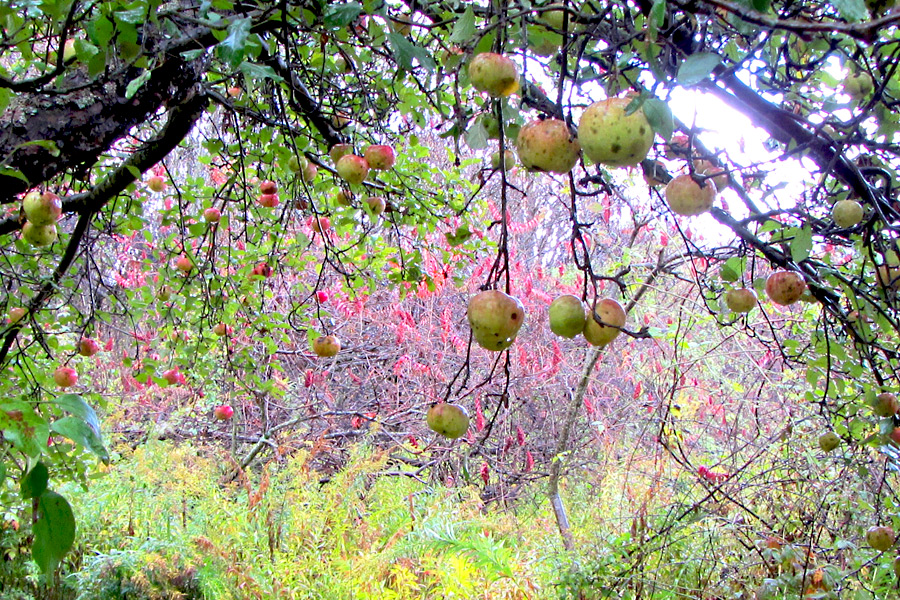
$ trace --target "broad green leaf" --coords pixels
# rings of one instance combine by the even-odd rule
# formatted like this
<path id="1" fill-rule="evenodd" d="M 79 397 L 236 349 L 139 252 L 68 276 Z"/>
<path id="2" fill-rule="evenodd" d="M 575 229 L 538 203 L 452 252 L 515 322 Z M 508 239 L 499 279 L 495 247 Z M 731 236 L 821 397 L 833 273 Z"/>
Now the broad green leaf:
<path id="1" fill-rule="evenodd" d="M 131 99 L 135 95 L 142 85 L 148 81 L 151 75 L 151 70 L 146 70 L 137 77 L 128 83 L 125 95 L 126 99 Z"/>
<path id="2" fill-rule="evenodd" d="M 468 146 L 473 149 L 484 149 L 487 145 L 488 137 L 488 133 L 484 125 L 483 120 L 479 118 L 473 121 L 472 125 L 467 129 L 464 135 L 464 138 Z"/>
<path id="3" fill-rule="evenodd" d="M 752 7 L 759 12 L 764 13 L 768 12 L 770 8 L 771 2 L 770 0 L 752 0 Z"/>
<path id="4" fill-rule="evenodd" d="M 216 47 L 218 56 L 232 68 L 237 68 L 244 58 L 246 42 L 249 36 L 252 20 L 249 16 L 242 18 L 235 18 L 227 29 L 227 37 L 220 42 Z"/>
<path id="5" fill-rule="evenodd" d="M 265 66 L 245 61 L 240 64 L 240 71 L 248 78 L 257 80 L 270 79 L 278 82 L 282 81 L 282 77 L 278 76 L 271 67 Z"/>
<path id="6" fill-rule="evenodd" d="M 100 429 L 100 424 L 96 413 L 92 407 L 78 394 L 63 394 L 51 402 L 82 420 L 95 430 L 99 435 Z"/>
<path id="7" fill-rule="evenodd" d="M 829 3 L 837 10 L 841 17 L 851 22 L 856 22 L 865 20 L 870 17 L 864 0 L 831 0 Z"/>
<path id="8" fill-rule="evenodd" d="M 462 43 L 467 41 L 474 36 L 477 30 L 476 28 L 474 11 L 471 6 L 468 6 L 462 16 L 456 22 L 450 37 L 450 41 L 456 43 Z"/>
<path id="9" fill-rule="evenodd" d="M 331 29 L 339 29 L 347 26 L 356 20 L 363 11 L 363 6 L 355 2 L 340 4 L 332 4 L 327 7 L 324 14 L 324 22 L 325 26 Z"/>
<path id="10" fill-rule="evenodd" d="M 0 429 L 5 440 L 12 443 L 14 447 L 31 457 L 38 457 L 46 448 L 46 442 L 49 436 L 49 424 L 34 410 L 32 405 L 24 402 L 8 402 L 0 406 Z"/>
<path id="11" fill-rule="evenodd" d="M 792 258 L 796 262 L 800 262 L 808 258 L 812 247 L 812 232 L 810 228 L 806 227 L 797 231 L 790 245 Z"/>
<path id="12" fill-rule="evenodd" d="M 746 267 L 746 259 L 736 256 L 728 259 L 720 270 L 720 276 L 723 281 L 732 282 L 739 280 Z"/>
<path id="13" fill-rule="evenodd" d="M 71 548 L 75 539 L 76 524 L 73 512 L 67 500 L 56 492 L 46 490 L 40 497 L 37 521 L 34 526 L 34 541 L 32 549 L 33 558 L 45 575 L 53 573 L 61 560 Z"/>
<path id="14" fill-rule="evenodd" d="M 714 53 L 698 53 L 690 56 L 680 65 L 676 78 L 678 84 L 687 87 L 693 86 L 707 78 L 712 72 L 722 61 L 722 57 Z"/>
<path id="15" fill-rule="evenodd" d="M 47 488 L 49 477 L 49 472 L 46 466 L 42 462 L 38 462 L 34 466 L 25 476 L 22 480 L 20 486 L 20 492 L 23 499 L 29 499 L 36 498 L 43 494 Z"/>
<path id="16" fill-rule="evenodd" d="M 650 10 L 649 19 L 652 25 L 657 28 L 660 28 L 664 26 L 667 5 L 666 0 L 655 0 Z"/>
<path id="17" fill-rule="evenodd" d="M 666 141 L 670 140 L 674 132 L 674 121 L 672 113 L 667 104 L 658 98 L 649 98 L 644 102 L 643 107 L 644 113 L 653 131 Z"/>
<path id="18" fill-rule="evenodd" d="M 435 65 L 433 59 L 426 49 L 416 45 L 411 42 L 405 37 L 396 33 L 390 33 L 387 37 L 394 51 L 395 58 L 400 66 L 404 69 L 409 71 L 413 69 L 413 59 L 418 60 L 419 64 L 433 72 Z"/>
<path id="19" fill-rule="evenodd" d="M 90 450 L 105 464 L 109 464 L 109 455 L 103 444 L 98 431 L 96 431 L 84 421 L 76 417 L 65 417 L 51 423 L 50 430 L 64 436 L 76 443 Z"/>
<path id="20" fill-rule="evenodd" d="M 121 10 L 114 13 L 116 21 L 135 25 L 143 22 L 147 14 L 146 7 L 139 7 L 128 10 Z"/>
<path id="21" fill-rule="evenodd" d="M 0 175 L 10 177 L 14 177 L 19 179 L 29 184 L 30 186 L 30 182 L 24 174 L 19 170 L 6 167 L 0 167 Z"/>

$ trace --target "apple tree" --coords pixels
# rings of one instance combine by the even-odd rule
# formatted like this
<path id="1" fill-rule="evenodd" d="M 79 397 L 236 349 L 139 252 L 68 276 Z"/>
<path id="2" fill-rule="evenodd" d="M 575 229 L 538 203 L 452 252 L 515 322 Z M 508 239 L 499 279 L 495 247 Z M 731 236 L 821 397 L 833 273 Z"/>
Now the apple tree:
<path id="1" fill-rule="evenodd" d="M 524 167 L 551 181 L 567 220 L 548 235 L 568 247 L 570 263 L 582 274 L 579 300 L 589 307 L 584 335 L 597 349 L 587 356 L 585 378 L 616 334 L 646 340 L 653 331 L 623 319 L 663 275 L 690 282 L 722 325 L 746 329 L 786 361 L 806 371 L 806 400 L 841 441 L 896 460 L 897 410 L 881 410 L 878 395 L 900 391 L 897 379 L 899 262 L 896 186 L 898 55 L 895 11 L 850 0 L 826 2 L 736 1 L 532 2 L 189 2 L 48 0 L 4 3 L 0 62 L 0 175 L 6 212 L 0 224 L 4 309 L 9 317 L 0 339 L 3 503 L 32 500 L 36 559 L 50 573 L 71 544 L 74 522 L 66 501 L 47 486 L 56 479 L 86 480 L 93 458 L 109 460 L 95 409 L 113 401 L 100 375 L 120 372 L 126 384 L 203 392 L 207 382 L 225 380 L 254 404 L 263 446 L 268 432 L 291 423 L 271 420 L 272 402 L 284 396 L 272 357 L 279 348 L 344 352 L 319 292 L 334 283 L 351 298 L 389 287 L 410 290 L 435 283 L 425 257 L 490 254 L 491 266 L 480 273 L 479 291 L 503 294 L 503 306 L 515 306 L 517 286 L 510 257 L 510 213 L 526 194 L 506 176 L 513 149 Z M 475 387 L 495 385 L 499 412 L 510 384 L 510 350 L 519 332 L 490 310 L 468 314 L 475 331 L 465 362 L 436 400 L 464 401 Z M 591 251 L 591 208 L 600 197 L 612 218 L 633 218 L 636 230 L 657 226 L 683 236 L 685 252 L 659 248 L 656 261 L 607 272 Z M 712 118 L 725 110 L 746 120 L 746 131 L 727 137 L 711 135 Z M 497 354 L 484 381 L 470 379 L 468 356 L 475 351 Z M 563 453 L 587 385 L 578 384 L 556 449 Z M 765 311 L 768 328 L 753 327 L 742 315 Z M 492 167 L 475 171 L 474 164 L 494 154 Z M 553 491 L 562 460 L 550 470 Z"/>

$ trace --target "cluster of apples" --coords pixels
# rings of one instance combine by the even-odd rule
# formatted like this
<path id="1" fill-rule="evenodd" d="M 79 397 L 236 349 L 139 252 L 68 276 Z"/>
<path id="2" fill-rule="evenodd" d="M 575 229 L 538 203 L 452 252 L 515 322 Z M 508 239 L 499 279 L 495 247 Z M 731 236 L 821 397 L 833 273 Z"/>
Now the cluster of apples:
<path id="1" fill-rule="evenodd" d="M 768 297 L 772 302 L 784 306 L 794 304 L 802 298 L 807 291 L 807 285 L 802 275 L 798 272 L 785 270 L 778 270 L 769 275 L 766 281 L 765 290 Z M 732 312 L 739 313 L 748 313 L 757 305 L 758 301 L 756 294 L 752 289 L 742 287 L 729 290 L 725 295 L 725 303 Z"/>
<path id="2" fill-rule="evenodd" d="M 554 334 L 571 339 L 581 334 L 591 345 L 603 347 L 613 341 L 621 332 L 626 320 L 626 314 L 623 308 L 616 300 L 608 298 L 600 299 L 595 302 L 592 310 L 578 297 L 569 294 L 556 297 L 549 307 L 549 321 L 551 330 Z"/>
<path id="3" fill-rule="evenodd" d="M 59 196 L 51 192 L 31 191 L 24 196 L 23 203 L 23 208 L 26 218 L 22 231 L 23 238 L 36 248 L 50 245 L 58 238 L 57 223 L 62 213 L 62 202 Z"/>
<path id="4" fill-rule="evenodd" d="M 369 145 L 362 156 L 353 153 L 353 147 L 348 144 L 336 144 L 330 149 L 329 154 L 334 163 L 338 176 L 350 185 L 360 185 L 367 179 L 370 170 L 388 170 L 392 168 L 395 162 L 395 154 L 393 148 L 388 145 Z"/>

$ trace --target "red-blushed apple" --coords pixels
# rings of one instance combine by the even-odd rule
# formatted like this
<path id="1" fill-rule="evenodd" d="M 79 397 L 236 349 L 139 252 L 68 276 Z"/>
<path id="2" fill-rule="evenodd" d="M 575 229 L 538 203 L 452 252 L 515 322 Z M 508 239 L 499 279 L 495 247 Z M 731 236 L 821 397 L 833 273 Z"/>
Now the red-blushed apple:
<path id="1" fill-rule="evenodd" d="M 451 439 L 455 439 L 462 436 L 467 432 L 469 425 L 469 414 L 463 406 L 456 404 L 449 404 L 441 402 L 430 407 L 426 414 L 426 424 L 430 429 L 443 436 Z"/>
<path id="2" fill-rule="evenodd" d="M 54 373 L 53 378 L 56 385 L 62 388 L 66 388 L 74 386 L 77 382 L 78 378 L 77 372 L 74 368 L 63 366 L 58 366 Z"/>
<path id="3" fill-rule="evenodd" d="M 167 184 L 164 178 L 158 175 L 154 175 L 149 177 L 147 181 L 147 185 L 150 190 L 157 193 L 161 193 L 165 191 Z"/>
<path id="4" fill-rule="evenodd" d="M 889 550 L 895 544 L 895 534 L 893 528 L 889 526 L 871 526 L 866 532 L 866 540 L 870 547 L 877 551 L 882 552 Z"/>
<path id="5" fill-rule="evenodd" d="M 753 290 L 745 288 L 731 289 L 725 294 L 725 302 L 729 309 L 736 313 L 746 313 L 751 311 L 757 304 L 757 296 Z"/>
<path id="6" fill-rule="evenodd" d="M 701 159 L 693 162 L 694 172 L 708 178 L 713 182 L 718 192 L 721 192 L 731 185 L 728 173 L 724 168 L 717 166 L 710 161 Z"/>
<path id="7" fill-rule="evenodd" d="M 186 384 L 186 380 L 183 374 L 180 372 L 179 367 L 175 367 L 164 372 L 163 371 L 162 378 L 170 385 Z"/>
<path id="8" fill-rule="evenodd" d="M 332 357 L 338 354 L 341 349 L 341 344 L 338 337 L 334 335 L 327 335 L 316 338 L 312 343 L 312 349 L 315 354 L 320 357 Z"/>
<path id="9" fill-rule="evenodd" d="M 269 180 L 265 180 L 260 183 L 259 188 L 260 194 L 265 195 L 272 194 L 276 194 L 278 189 L 276 182 Z"/>
<path id="10" fill-rule="evenodd" d="M 211 207 L 204 210 L 203 215 L 204 220 L 209 223 L 216 223 L 220 221 L 221 217 L 221 212 L 219 208 Z"/>
<path id="11" fill-rule="evenodd" d="M 231 419 L 234 413 L 234 411 L 232 407 L 228 405 L 219 405 L 214 408 L 214 419 L 221 421 L 227 421 Z"/>
<path id="12" fill-rule="evenodd" d="M 309 224 L 313 231 L 320 234 L 330 229 L 331 225 L 329 218 L 324 216 L 314 216 L 309 218 Z"/>
<path id="13" fill-rule="evenodd" d="M 683 216 L 695 216 L 707 212 L 713 205 L 717 192 L 715 184 L 710 180 L 704 181 L 702 187 L 689 174 L 683 174 L 675 177 L 668 183 L 664 191 L 665 198 L 673 213 Z"/>
<path id="14" fill-rule="evenodd" d="M 21 321 L 27 314 L 27 309 L 23 307 L 14 307 L 9 310 L 9 323 L 13 325 Z"/>
<path id="15" fill-rule="evenodd" d="M 393 167 L 395 160 L 395 154 L 393 148 L 388 145 L 371 145 L 365 150 L 364 157 L 371 169 L 376 170 L 387 170 Z"/>
<path id="16" fill-rule="evenodd" d="M 267 263 L 263 262 L 258 264 L 252 269 L 251 273 L 251 277 L 257 276 L 258 277 L 268 278 L 272 275 L 273 271 L 272 267 Z"/>
<path id="17" fill-rule="evenodd" d="M 516 141 L 516 145 L 519 158 L 524 167 L 533 171 L 541 171 L 565 174 L 572 170 L 578 161 L 581 152 L 579 143 L 571 133 L 565 122 L 557 119 L 546 119 L 532 121 L 521 128 Z"/>
<path id="18" fill-rule="evenodd" d="M 349 184 L 354 185 L 358 185 L 364 182 L 368 176 L 369 166 L 365 158 L 353 154 L 349 154 L 340 158 L 336 165 L 336 171 L 341 178 Z"/>
<path id="19" fill-rule="evenodd" d="M 606 298 L 596 301 L 593 312 L 587 307 L 585 325 L 583 334 L 588 343 L 595 346 L 605 346 L 614 340 L 621 332 L 620 328 L 624 326 L 626 321 L 626 314 L 622 306 L 615 299 Z"/>
<path id="20" fill-rule="evenodd" d="M 243 91 L 241 87 L 236 86 L 232 86 L 227 89 L 227 93 L 229 97 L 236 98 L 240 97 Z"/>
<path id="21" fill-rule="evenodd" d="M 217 336 L 221 337 L 227 335 L 231 335 L 233 331 L 232 327 L 220 322 L 216 324 L 213 328 L 213 333 Z"/>
<path id="22" fill-rule="evenodd" d="M 888 436 L 891 442 L 895 445 L 900 446 L 900 427 L 895 427 Z"/>
<path id="23" fill-rule="evenodd" d="M 329 298 L 328 293 L 322 290 L 318 290 L 317 292 L 316 290 L 316 298 L 317 302 L 322 303 L 327 302 Z"/>
<path id="24" fill-rule="evenodd" d="M 798 273 L 794 271 L 777 271 L 769 276 L 766 282 L 765 289 L 768 296 L 774 303 L 781 305 L 789 305 L 798 301 L 806 289 L 806 283 L 802 276 Z"/>
<path id="25" fill-rule="evenodd" d="M 885 392 L 877 395 L 873 404 L 873 413 L 880 417 L 891 417 L 896 415 L 900 410 L 900 404 L 895 394 L 889 392 Z"/>
<path id="26" fill-rule="evenodd" d="M 514 342 L 526 316 L 523 304 L 516 298 L 498 290 L 487 290 L 477 294 L 470 299 L 467 308 L 467 318 L 475 341 L 482 347 L 488 350 L 498 352 L 506 349 Z"/>
<path id="27" fill-rule="evenodd" d="M 313 163 L 307 163 L 307 165 L 302 169 L 300 173 L 300 177 L 303 182 L 310 183 L 314 180 L 318 172 L 318 166 Z"/>
<path id="28" fill-rule="evenodd" d="M 62 201 L 59 196 L 51 192 L 40 193 L 36 191 L 32 191 L 27 194 L 23 200 L 23 207 L 27 220 L 36 226 L 44 226 L 54 224 L 58 221 L 62 213 Z"/>
<path id="29" fill-rule="evenodd" d="M 185 255 L 180 255 L 176 261 L 176 268 L 180 271 L 187 274 L 192 271 L 194 266 L 193 263 L 189 257 Z"/>
<path id="30" fill-rule="evenodd" d="M 348 144 L 339 143 L 341 144 L 334 144 L 329 151 L 329 155 L 335 166 L 342 157 L 353 153 L 353 145 Z"/>
<path id="31" fill-rule="evenodd" d="M 279 199 L 277 194 L 261 194 L 258 199 L 258 204 L 264 207 L 271 208 L 277 207 L 279 203 Z"/>
<path id="32" fill-rule="evenodd" d="M 626 109 L 634 99 L 628 96 L 619 98 L 610 98 L 591 104 L 581 116 L 578 129 L 578 141 L 586 157 L 596 163 L 615 167 L 634 166 L 640 163 L 646 157 L 654 139 L 654 132 L 641 108 L 626 115 Z"/>
<path id="33" fill-rule="evenodd" d="M 50 246 L 58 237 L 56 224 L 40 226 L 36 225 L 27 220 L 22 227 L 22 237 L 33 246 L 38 247 Z"/>
<path id="34" fill-rule="evenodd" d="M 488 93 L 492 97 L 506 97 L 519 90 L 519 75 L 517 67 L 511 59 L 505 56 L 490 52 L 484 52 L 475 56 L 469 64 L 468 71 L 470 82 L 477 90 Z"/>
<path id="35" fill-rule="evenodd" d="M 85 337 L 80 340 L 78 346 L 78 353 L 83 356 L 90 357 L 96 355 L 100 350 L 100 346 L 95 340 Z"/>
<path id="36" fill-rule="evenodd" d="M 371 197 L 366 198 L 365 203 L 375 216 L 379 216 L 385 211 L 386 205 L 384 198 L 380 197 Z"/>

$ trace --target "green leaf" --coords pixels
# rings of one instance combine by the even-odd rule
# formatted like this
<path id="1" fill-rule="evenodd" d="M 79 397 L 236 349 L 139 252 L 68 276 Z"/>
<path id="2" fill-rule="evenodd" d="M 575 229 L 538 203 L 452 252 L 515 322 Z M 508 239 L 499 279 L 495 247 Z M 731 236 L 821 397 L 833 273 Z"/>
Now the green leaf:
<path id="1" fill-rule="evenodd" d="M 408 71 L 413 70 L 413 59 L 418 60 L 419 64 L 431 71 L 436 67 L 433 59 L 426 49 L 416 45 L 411 42 L 405 37 L 396 33 L 390 33 L 387 37 L 394 51 L 395 58 L 400 67 Z"/>
<path id="2" fill-rule="evenodd" d="M 466 9 L 462 16 L 456 22 L 450 37 L 450 41 L 454 43 L 462 43 L 467 41 L 476 34 L 475 14 L 470 4 Z"/>
<path id="3" fill-rule="evenodd" d="M 216 46 L 218 56 L 229 65 L 232 69 L 236 68 L 243 60 L 245 52 L 245 46 L 250 33 L 252 20 L 249 16 L 242 18 L 235 18 L 229 25 L 227 29 L 227 37 Z"/>
<path id="4" fill-rule="evenodd" d="M 751 4 L 754 9 L 759 12 L 764 13 L 768 12 L 770 7 L 770 0 L 752 0 Z"/>
<path id="5" fill-rule="evenodd" d="M 142 85 L 148 81 L 151 75 L 151 71 L 146 69 L 143 73 L 128 83 L 125 95 L 126 99 L 131 99 L 135 95 Z"/>
<path id="6" fill-rule="evenodd" d="M 327 7 L 324 14 L 324 22 L 325 26 L 331 29 L 339 29 L 347 26 L 356 20 L 363 11 L 363 7 L 359 3 L 353 2 L 342 4 L 332 4 Z"/>
<path id="7" fill-rule="evenodd" d="M 666 103 L 659 99 L 654 97 L 646 100 L 643 104 L 643 111 L 653 131 L 666 141 L 670 140 L 674 131 L 674 119 L 671 110 Z"/>
<path id="8" fill-rule="evenodd" d="M 271 67 L 265 66 L 245 61 L 240 64 L 240 71 L 248 78 L 257 80 L 270 79 L 279 83 L 283 78 L 277 75 Z"/>
<path id="9" fill-rule="evenodd" d="M 30 186 L 30 182 L 26 176 L 19 170 L 6 167 L 0 167 L 0 176 L 9 177 L 14 177 L 19 179 L 29 184 Z"/>
<path id="10" fill-rule="evenodd" d="M 736 256 L 728 259 L 720 270 L 720 277 L 723 281 L 732 282 L 738 281 L 746 268 L 746 259 Z"/>
<path id="11" fill-rule="evenodd" d="M 865 20 L 869 18 L 869 14 L 864 0 L 831 0 L 830 4 L 837 10 L 841 17 L 851 22 L 857 22 Z"/>
<path id="12" fill-rule="evenodd" d="M 790 245 L 792 258 L 796 262 L 800 262 L 808 258 L 812 247 L 812 232 L 810 228 L 806 227 L 797 231 Z"/>
<path id="13" fill-rule="evenodd" d="M 714 53 L 698 53 L 690 56 L 680 65 L 676 78 L 678 84 L 687 87 L 693 86 L 707 78 L 712 72 L 722 61 L 722 57 Z"/>
<path id="14" fill-rule="evenodd" d="M 5 463 L 0 463 L 0 486 L 1 488 L 5 480 L 7 471 L 7 468 Z"/>
<path id="15" fill-rule="evenodd" d="M 666 0 L 654 0 L 654 1 L 649 14 L 649 21 L 657 28 L 662 28 L 664 25 L 667 5 Z"/>
<path id="16" fill-rule="evenodd" d="M 75 539 L 76 524 L 73 512 L 68 502 L 64 497 L 53 491 L 45 491 L 40 497 L 38 512 L 38 518 L 33 528 L 34 536 L 34 543 L 32 549 L 32 555 L 42 572 L 46 575 L 53 573 L 61 560 L 72 547 Z"/>
<path id="17" fill-rule="evenodd" d="M 40 460 L 26 475 L 22 480 L 20 486 L 21 495 L 23 499 L 37 498 L 43 494 L 47 488 L 49 477 L 49 472 L 47 468 Z"/>
<path id="18" fill-rule="evenodd" d="M 96 413 L 92 407 L 86 403 L 82 396 L 75 394 L 65 394 L 56 398 L 52 402 L 73 415 L 77 416 L 95 430 L 99 435 L 100 429 L 100 424 Z"/>
<path id="19" fill-rule="evenodd" d="M 109 464 L 109 455 L 102 442 L 99 432 L 95 430 L 84 421 L 76 417 L 65 417 L 51 423 L 50 430 L 64 436 L 76 443 L 90 450 L 105 464 Z"/>
<path id="20" fill-rule="evenodd" d="M 471 148 L 476 150 L 485 148 L 487 145 L 488 137 L 488 133 L 484 125 L 483 119 L 480 118 L 473 121 L 472 125 L 465 131 L 464 138 L 467 145 Z"/>
<path id="21" fill-rule="evenodd" d="M 142 24 L 147 13 L 146 8 L 142 6 L 140 7 L 128 10 L 121 10 L 114 13 L 115 20 L 120 23 L 137 24 Z"/>

